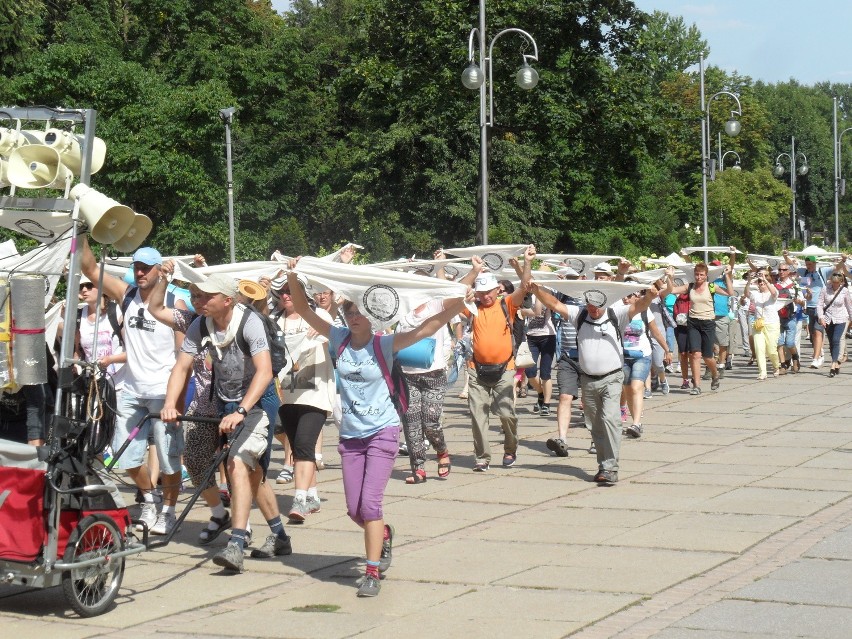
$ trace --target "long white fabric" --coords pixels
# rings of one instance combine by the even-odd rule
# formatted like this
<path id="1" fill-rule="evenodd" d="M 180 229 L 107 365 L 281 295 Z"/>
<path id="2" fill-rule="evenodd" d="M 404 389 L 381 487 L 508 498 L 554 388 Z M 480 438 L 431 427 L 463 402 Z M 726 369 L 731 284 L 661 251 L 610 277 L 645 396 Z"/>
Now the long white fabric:
<path id="1" fill-rule="evenodd" d="M 603 294 L 606 306 L 610 306 L 628 294 L 647 288 L 647 284 L 632 282 L 627 283 L 623 282 L 584 280 L 548 280 L 537 282 L 540 286 L 557 291 L 581 300 L 586 292 L 594 291 Z"/>
<path id="2" fill-rule="evenodd" d="M 444 249 L 444 254 L 470 258 L 475 255 L 480 256 L 487 268 L 492 272 L 497 273 L 509 266 L 509 259 L 513 257 L 518 257 L 522 256 L 529 245 L 527 244 L 483 245 L 471 247 L 463 247 Z"/>
<path id="3" fill-rule="evenodd" d="M 602 262 L 608 262 L 612 260 L 621 259 L 621 256 L 607 255 L 556 254 L 537 254 L 536 258 L 544 261 L 549 264 L 554 263 L 563 263 L 576 270 L 581 277 L 585 275 L 592 280 L 594 268 Z"/>
<path id="4" fill-rule="evenodd" d="M 368 317 L 376 330 L 388 328 L 400 318 L 430 299 L 458 298 L 465 295 L 467 287 L 461 284 L 429 277 L 368 266 L 333 262 L 311 257 L 304 257 L 298 262 L 295 272 L 305 277 L 310 284 L 330 289 L 355 303 L 361 313 Z"/>

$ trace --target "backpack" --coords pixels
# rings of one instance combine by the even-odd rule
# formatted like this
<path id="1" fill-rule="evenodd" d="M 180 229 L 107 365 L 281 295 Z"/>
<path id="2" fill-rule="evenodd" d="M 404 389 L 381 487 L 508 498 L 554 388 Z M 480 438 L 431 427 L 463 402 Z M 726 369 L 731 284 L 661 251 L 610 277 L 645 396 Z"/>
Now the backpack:
<path id="1" fill-rule="evenodd" d="M 258 312 L 252 307 L 246 306 L 239 324 L 236 337 L 236 341 L 240 349 L 246 357 L 251 357 L 249 346 L 244 335 L 245 324 L 252 313 L 259 316 L 265 329 L 272 365 L 272 373 L 275 378 L 286 364 L 286 347 L 283 332 L 273 319 Z M 202 343 L 209 336 L 209 332 L 206 320 L 202 320 L 200 326 Z"/>
<path id="2" fill-rule="evenodd" d="M 618 343 L 618 347 L 622 349 L 623 339 L 622 335 L 615 312 L 612 308 L 608 307 L 607 309 L 607 321 L 612 324 L 616 331 Z M 578 355 L 578 360 L 581 340 L 579 338 L 579 330 L 583 323 L 595 324 L 592 322 L 587 322 L 588 312 L 584 306 L 578 314 L 576 323 L 578 335 L 577 339 Z"/>
<path id="3" fill-rule="evenodd" d="M 794 284 L 793 286 L 784 288 L 777 283 L 775 285 L 778 290 L 777 300 L 788 300 L 784 305 L 778 309 L 778 314 L 781 321 L 785 322 L 792 318 L 795 311 L 794 304 L 794 300 L 798 295 L 798 286 Z"/>
<path id="4" fill-rule="evenodd" d="M 691 283 L 687 286 L 687 291 L 678 295 L 673 306 L 673 313 L 675 320 L 677 326 L 687 326 L 691 305 L 690 294 L 695 284 Z M 712 283 L 708 283 L 708 288 L 712 296 L 715 292 L 716 286 Z"/>
<path id="5" fill-rule="evenodd" d="M 409 406 L 409 393 L 408 384 L 397 358 L 393 356 L 393 362 L 390 370 L 381 348 L 381 339 L 379 335 L 373 335 L 373 346 L 377 361 L 388 388 L 391 400 L 401 419 L 407 413 Z M 337 360 L 351 340 L 351 332 L 341 343 L 336 354 L 333 358 L 333 366 L 337 369 Z"/>
<path id="6" fill-rule="evenodd" d="M 124 339 L 122 333 L 123 321 L 119 321 L 117 313 L 118 305 L 113 301 L 108 301 L 106 308 L 108 321 L 112 329 L 113 336 L 118 338 L 121 348 L 124 349 Z M 77 312 L 76 323 L 76 330 L 79 331 L 82 319 L 84 307 L 80 307 Z"/>

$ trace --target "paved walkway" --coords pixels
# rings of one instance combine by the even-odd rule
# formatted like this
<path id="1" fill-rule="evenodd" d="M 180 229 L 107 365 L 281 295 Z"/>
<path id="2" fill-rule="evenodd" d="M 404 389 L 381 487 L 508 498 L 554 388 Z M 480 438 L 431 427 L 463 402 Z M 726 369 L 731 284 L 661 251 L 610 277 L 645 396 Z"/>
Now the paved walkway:
<path id="1" fill-rule="evenodd" d="M 726 376 L 719 391 L 694 398 L 679 390 L 646 401 L 644 437 L 623 442 L 620 484 L 608 489 L 589 482 L 597 466 L 584 428 L 571 428 L 571 457 L 553 458 L 544 443 L 555 430 L 555 415 L 542 419 L 530 411 L 534 399 L 519 400 L 521 446 L 515 467 L 494 467 L 485 474 L 472 473 L 472 448 L 466 408 L 451 392 L 446 428 L 454 465 L 448 481 L 437 480 L 434 457 L 427 465 L 430 479 L 420 486 L 405 486 L 407 459 L 400 458 L 387 492 L 386 515 L 398 532 L 393 563 L 379 598 L 364 600 L 355 597 L 356 581 L 363 571 L 361 533 L 346 517 L 333 427 L 326 427 L 326 470 L 321 473 L 322 511 L 300 526 L 288 526 L 296 554 L 279 560 L 247 560 L 245 575 L 225 575 L 209 560 L 226 539 L 205 550 L 193 544 L 208 515 L 205 508 L 194 511 L 169 547 L 130 558 L 116 608 L 98 618 L 80 619 L 70 612 L 59 589 L 32 591 L 0 587 L 0 625 L 4 637 L 272 637 L 332 639 L 368 635 L 373 639 L 407 636 L 556 638 L 761 639 L 769 637 L 848 638 L 852 633 L 852 405 L 852 366 L 836 379 L 827 378 L 827 368 L 758 382 L 755 368 L 737 368 Z M 275 487 L 284 513 L 292 500 L 292 485 Z M 256 539 L 266 535 L 266 525 L 255 511 L 252 518 Z M 501 455 L 500 437 L 492 427 L 493 458 Z"/>

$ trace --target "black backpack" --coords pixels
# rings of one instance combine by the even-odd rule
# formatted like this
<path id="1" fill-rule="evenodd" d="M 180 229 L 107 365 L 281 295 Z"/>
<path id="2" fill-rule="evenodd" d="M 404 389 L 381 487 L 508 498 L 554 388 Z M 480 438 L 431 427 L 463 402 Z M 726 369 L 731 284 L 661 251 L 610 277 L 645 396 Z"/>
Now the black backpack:
<path id="1" fill-rule="evenodd" d="M 252 307 L 246 306 L 237 331 L 236 340 L 240 349 L 246 357 L 251 357 L 250 349 L 244 335 L 245 324 L 251 314 L 256 314 L 263 323 L 269 348 L 273 375 L 277 376 L 286 364 L 286 348 L 283 333 L 275 320 L 258 312 Z M 202 320 L 200 326 L 202 342 L 209 336 L 206 320 Z"/>

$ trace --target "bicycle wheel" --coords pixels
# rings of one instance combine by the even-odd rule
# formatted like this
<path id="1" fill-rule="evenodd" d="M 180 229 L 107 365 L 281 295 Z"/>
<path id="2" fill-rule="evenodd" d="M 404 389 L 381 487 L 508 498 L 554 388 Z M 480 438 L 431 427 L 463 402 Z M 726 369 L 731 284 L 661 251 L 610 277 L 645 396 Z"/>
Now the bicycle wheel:
<path id="1" fill-rule="evenodd" d="M 71 606 L 80 616 L 89 617 L 100 615 L 111 607 L 120 587 L 125 567 L 125 557 L 111 559 L 101 564 L 84 566 L 66 571 L 62 577 L 62 585 L 65 596 Z M 113 519 L 103 514 L 93 514 L 82 519 L 71 535 L 63 558 L 63 562 L 70 563 L 108 556 L 123 549 L 124 541 Z"/>

